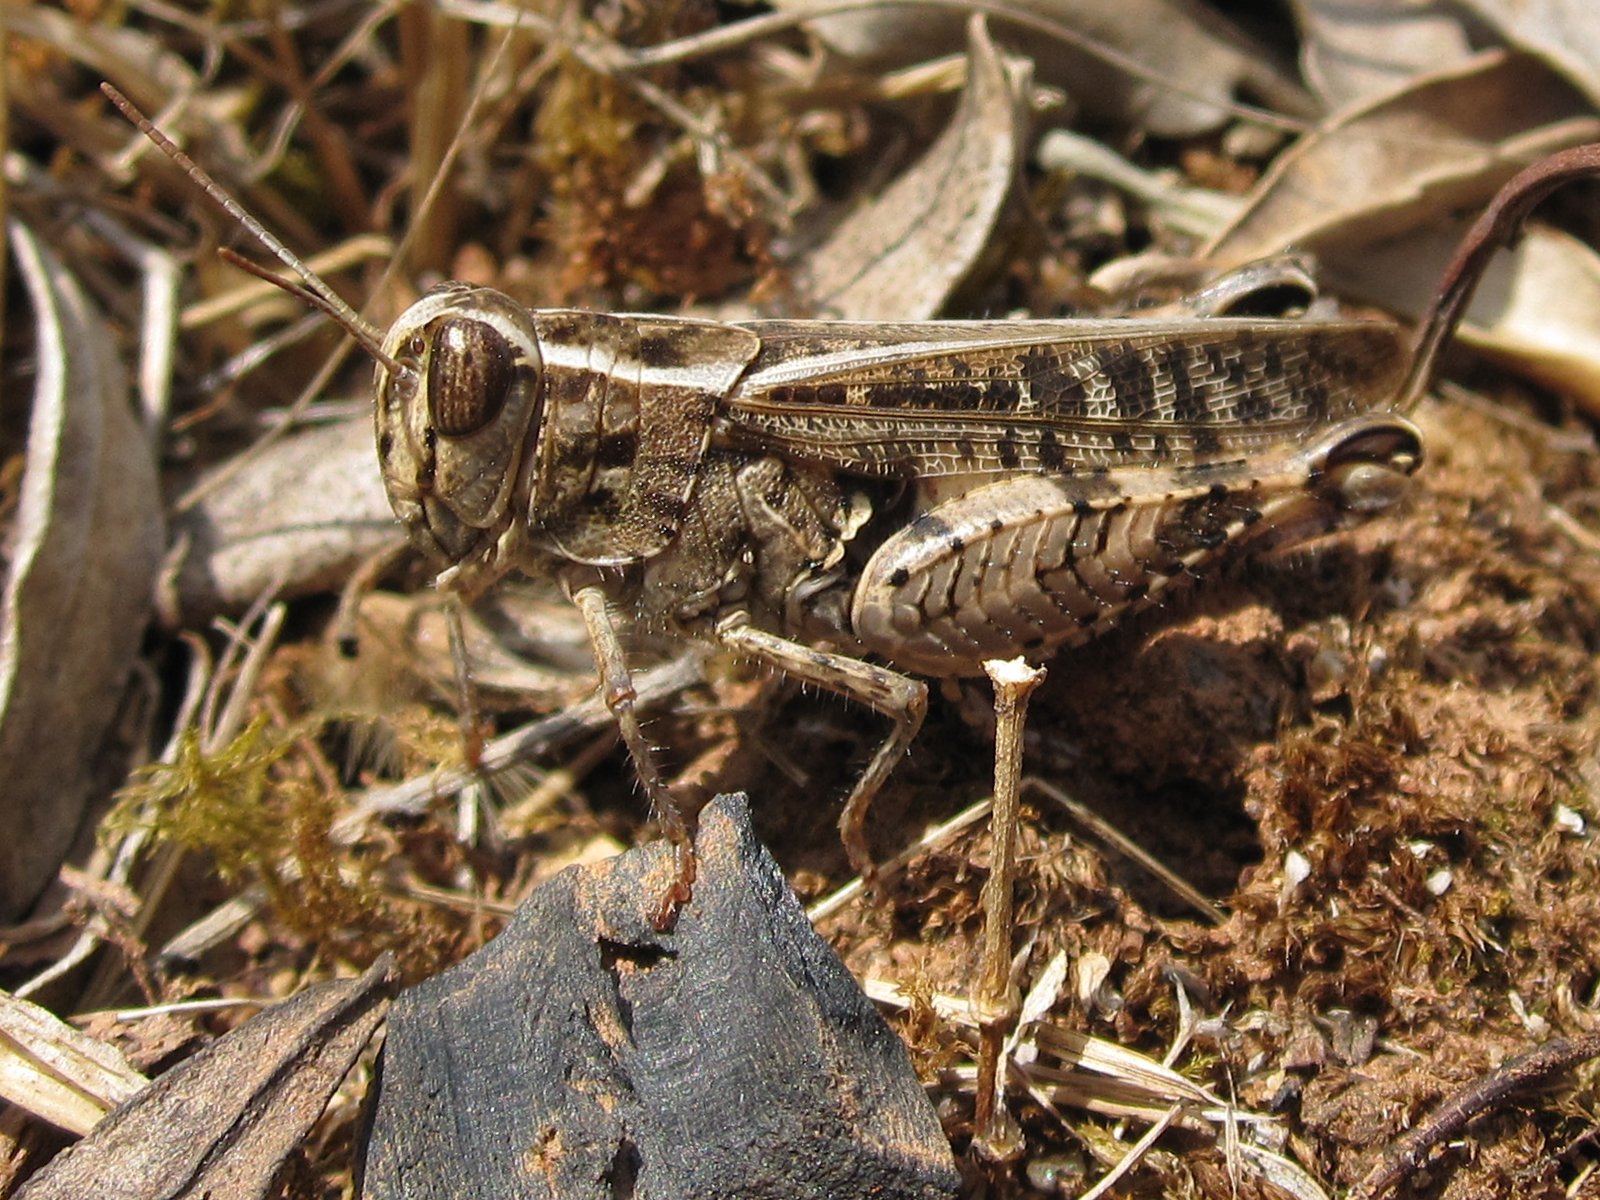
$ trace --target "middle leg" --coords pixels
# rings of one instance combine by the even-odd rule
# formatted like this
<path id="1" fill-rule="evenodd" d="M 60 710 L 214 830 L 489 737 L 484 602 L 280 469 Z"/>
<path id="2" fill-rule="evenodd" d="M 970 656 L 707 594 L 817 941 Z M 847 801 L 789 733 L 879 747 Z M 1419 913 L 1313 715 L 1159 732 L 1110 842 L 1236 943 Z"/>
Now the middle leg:
<path id="1" fill-rule="evenodd" d="M 891 719 L 895 726 L 874 755 L 847 798 L 838 826 L 852 868 L 870 882 L 876 870 L 865 833 L 865 822 L 870 803 L 915 738 L 927 713 L 927 687 L 922 681 L 844 654 L 818 649 L 757 629 L 741 613 L 723 622 L 716 630 L 717 639 L 730 649 L 757 658 L 807 682 L 863 704 Z"/>

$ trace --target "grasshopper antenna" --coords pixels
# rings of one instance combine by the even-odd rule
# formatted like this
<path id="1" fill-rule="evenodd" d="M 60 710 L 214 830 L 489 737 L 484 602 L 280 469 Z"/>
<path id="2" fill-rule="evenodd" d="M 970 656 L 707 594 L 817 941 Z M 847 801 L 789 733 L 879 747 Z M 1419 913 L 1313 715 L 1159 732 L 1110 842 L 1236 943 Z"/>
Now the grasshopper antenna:
<path id="1" fill-rule="evenodd" d="M 1411 367 L 1397 406 L 1403 412 L 1413 408 L 1431 383 L 1437 357 L 1445 341 L 1452 334 L 1480 282 L 1488 262 L 1499 248 L 1514 245 L 1533 209 L 1558 188 L 1581 178 L 1600 176 L 1600 144 L 1588 144 L 1561 151 L 1521 171 L 1502 187 L 1466 234 L 1443 275 L 1432 304 L 1421 325 L 1413 352 Z"/>
<path id="2" fill-rule="evenodd" d="M 101 83 L 101 90 L 120 112 L 189 176 L 200 188 L 260 244 L 303 280 L 304 285 L 284 280 L 226 249 L 219 252 L 226 260 L 280 288 L 329 317 L 354 338 L 371 357 L 394 375 L 404 371 L 400 364 L 382 349 L 382 333 L 364 318 L 240 204 L 221 185 L 140 112 L 125 95 L 108 82 Z"/>

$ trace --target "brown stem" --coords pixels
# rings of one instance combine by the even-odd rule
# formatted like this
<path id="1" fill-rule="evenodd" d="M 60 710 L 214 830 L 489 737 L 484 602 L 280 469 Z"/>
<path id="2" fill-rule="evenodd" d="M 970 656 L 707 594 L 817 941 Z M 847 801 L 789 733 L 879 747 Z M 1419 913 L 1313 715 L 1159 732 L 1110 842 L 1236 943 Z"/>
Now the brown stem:
<path id="1" fill-rule="evenodd" d="M 1578 179 L 1600 175 L 1600 144 L 1590 144 L 1558 152 L 1521 171 L 1505 184 L 1467 232 L 1443 276 L 1432 305 L 1421 324 L 1407 381 L 1400 394 L 1399 411 L 1410 411 L 1429 386 L 1440 349 L 1454 331 L 1483 276 L 1487 264 L 1497 250 L 1514 244 L 1533 209 L 1558 188 Z"/>
<path id="2" fill-rule="evenodd" d="M 1431 1149 L 1456 1136 L 1472 1119 L 1505 1103 L 1512 1094 L 1543 1082 L 1549 1077 L 1600 1055 L 1600 1033 L 1573 1039 L 1554 1039 L 1507 1061 L 1498 1068 L 1449 1097 L 1419 1125 L 1392 1144 L 1379 1163 L 1350 1194 L 1353 1200 L 1370 1200 L 1389 1191 L 1420 1166 Z"/>

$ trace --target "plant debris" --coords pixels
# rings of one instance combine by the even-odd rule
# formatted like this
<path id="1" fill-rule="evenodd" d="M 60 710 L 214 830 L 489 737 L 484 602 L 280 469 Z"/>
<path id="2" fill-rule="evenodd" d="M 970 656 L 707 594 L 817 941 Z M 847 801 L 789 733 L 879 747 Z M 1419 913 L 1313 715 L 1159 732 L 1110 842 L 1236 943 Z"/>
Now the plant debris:
<path id="1" fill-rule="evenodd" d="M 595 679 L 582 624 L 550 578 L 510 580 L 476 604 L 466 638 L 483 677 L 478 728 L 464 732 L 431 566 L 393 544 L 374 450 L 358 454 L 372 373 L 297 304 L 215 255 L 243 238 L 95 90 L 113 82 L 379 326 L 444 277 L 489 284 L 531 306 L 703 315 L 996 316 L 1145 311 L 1238 262 L 1314 249 L 1318 298 L 1279 265 L 1292 303 L 1414 316 L 1467 219 L 1515 169 L 1548 151 L 1600 137 L 1600 18 L 1587 7 L 1480 0 L 1435 6 L 1403 39 L 1367 8 L 1299 1 L 1229 29 L 1199 0 L 1114 4 L 1027 6 L 976 24 L 957 4 L 883 7 L 915 30 L 795 4 L 765 13 L 703 0 L 452 3 L 7 8 L 9 288 L 0 356 L 18 402 L 0 414 L 6 592 L 0 670 L 27 676 L 0 709 L 0 773 L 40 779 L 0 856 L 0 986 L 69 1022 L 159 1089 L 258 1008 L 394 956 L 399 981 L 415 985 L 486 945 L 540 882 L 653 837 Z M 849 883 L 836 806 L 884 732 L 877 717 L 646 629 L 629 634 L 650 739 L 680 787 L 750 793 L 754 828 L 907 1048 L 973 1195 L 1398 1195 L 1596 1195 L 1600 995 L 1600 462 L 1595 445 L 1600 211 L 1592 184 L 1552 198 L 1517 256 L 1483 289 L 1446 380 L 1418 411 L 1428 455 L 1403 506 L 1377 521 L 1226 568 L 1124 628 L 1053 662 L 1028 711 L 1011 948 L 1022 1024 L 1003 1045 L 1016 1157 L 975 1152 L 979 1034 L 967 1013 L 995 842 L 969 811 L 992 791 L 992 695 L 978 683 L 947 687 L 872 811 L 872 844 L 900 858 L 870 898 Z M 69 1137 L 25 1097 L 61 1093 L 48 1054 L 75 1042 L 45 1017 L 14 1057 L 29 1075 L 0 1114 L 0 1195 L 66 1166 Z M 352 1189 L 362 1065 L 281 1157 L 291 1195 Z M 39 531 L 73 531 L 69 599 L 23 610 Z M 72 478 L 40 433 L 53 403 L 109 416 L 97 454 L 71 450 Z M 51 399 L 53 352 L 77 338 L 97 347 L 68 366 L 121 365 Z M 99 1092 L 69 1104 L 74 1129 L 100 1121 Z M 1063 56 L 1119 81 L 1096 93 Z"/>

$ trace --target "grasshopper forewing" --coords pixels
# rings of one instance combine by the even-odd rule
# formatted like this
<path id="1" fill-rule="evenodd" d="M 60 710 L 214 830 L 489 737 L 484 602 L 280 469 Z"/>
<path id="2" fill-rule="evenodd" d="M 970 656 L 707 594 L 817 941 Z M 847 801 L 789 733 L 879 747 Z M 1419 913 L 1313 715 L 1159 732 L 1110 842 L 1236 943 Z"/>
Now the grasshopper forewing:
<path id="1" fill-rule="evenodd" d="M 1422 460 L 1422 437 L 1407 417 L 1488 256 L 1555 185 L 1600 170 L 1600 147 L 1579 147 L 1534 166 L 1507 185 L 1463 247 L 1414 346 L 1393 322 L 1255 318 L 875 324 L 817 321 L 733 322 L 526 308 L 494 289 L 447 283 L 414 303 L 381 338 L 173 148 L 177 159 L 287 264 L 374 356 L 378 458 L 393 508 L 418 546 L 443 565 L 439 586 L 469 598 L 512 570 L 556 573 L 584 615 L 606 696 L 663 827 L 679 848 L 679 879 L 663 911 L 687 899 L 693 870 L 688 817 L 672 798 L 639 725 L 617 623 L 622 618 L 714 640 L 881 711 L 895 726 L 847 798 L 840 829 L 853 866 L 871 872 L 864 822 L 869 801 L 915 737 L 926 708 L 926 677 L 979 675 L 986 659 L 1046 656 L 1091 639 L 1225 554 L 1300 539 L 1391 507 Z"/>

